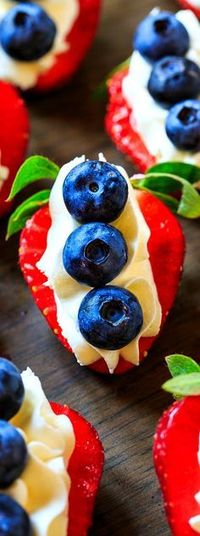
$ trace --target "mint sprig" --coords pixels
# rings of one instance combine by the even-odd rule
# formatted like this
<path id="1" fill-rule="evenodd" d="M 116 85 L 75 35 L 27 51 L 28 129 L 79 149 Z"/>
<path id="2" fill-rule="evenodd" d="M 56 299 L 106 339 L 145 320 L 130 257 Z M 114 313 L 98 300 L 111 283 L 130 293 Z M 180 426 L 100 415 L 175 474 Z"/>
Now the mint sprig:
<path id="1" fill-rule="evenodd" d="M 50 179 L 54 181 L 57 177 L 60 168 L 55 163 L 44 157 L 36 155 L 28 158 L 21 166 L 14 180 L 8 200 L 12 200 L 19 192 L 29 185 L 37 181 L 45 179 Z M 40 208 L 48 203 L 50 193 L 50 189 L 46 189 L 38 192 L 26 199 L 23 203 L 19 205 L 9 218 L 6 239 L 8 239 L 13 235 L 23 229 L 27 220 Z"/>
<path id="2" fill-rule="evenodd" d="M 175 354 L 166 357 L 166 361 L 169 369 L 173 377 L 164 383 L 162 387 L 166 391 L 173 394 L 175 398 L 179 397 L 200 395 L 200 368 L 199 364 L 189 357 L 183 355 Z"/>
<path id="3" fill-rule="evenodd" d="M 200 179 L 200 167 L 179 162 L 167 162 L 156 165 L 149 169 L 143 177 L 134 177 L 131 179 L 131 183 L 134 188 L 150 192 L 167 204 L 171 210 L 184 217 L 191 219 L 200 218 L 200 196 L 196 188 L 198 188 Z M 173 194 L 177 196 L 174 198 Z"/>
<path id="4" fill-rule="evenodd" d="M 129 68 L 131 58 L 129 57 L 110 71 L 106 77 L 97 87 L 93 92 L 93 98 L 96 99 L 102 99 L 106 98 L 107 94 L 107 88 L 109 80 L 118 72 L 122 70 L 128 69 L 128 66 Z"/>

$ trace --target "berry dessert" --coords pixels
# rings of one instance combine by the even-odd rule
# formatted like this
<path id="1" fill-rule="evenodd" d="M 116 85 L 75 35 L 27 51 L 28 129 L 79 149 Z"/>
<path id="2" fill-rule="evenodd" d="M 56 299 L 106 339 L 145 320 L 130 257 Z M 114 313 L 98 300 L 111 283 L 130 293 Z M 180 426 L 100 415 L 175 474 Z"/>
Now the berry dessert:
<path id="1" fill-rule="evenodd" d="M 191 10 L 200 20 L 200 0 L 178 0 L 179 4 L 183 7 L 182 8 Z"/>
<path id="2" fill-rule="evenodd" d="M 48 91 L 62 84 L 70 78 L 76 70 L 84 57 L 94 37 L 98 23 L 101 0 L 49 0 L 33 2 L 28 0 L 19 2 L 0 0 L 0 79 L 8 81 L 16 85 L 23 90 Z"/>
<path id="3" fill-rule="evenodd" d="M 200 367 L 196 362 L 189 358 L 181 355 L 174 355 L 167 358 L 168 364 L 171 372 L 174 377 L 166 382 L 163 387 L 169 392 L 173 393 L 178 400 L 170 407 L 165 411 L 158 424 L 154 440 L 154 459 L 155 467 L 159 480 L 164 499 L 166 513 L 171 530 L 172 536 L 194 536 L 200 533 L 200 445 L 199 441 L 200 433 Z"/>
<path id="4" fill-rule="evenodd" d="M 1 120 L 0 139 L 0 217 L 4 215 L 10 208 L 10 203 L 6 203 L 6 200 L 10 191 L 12 183 L 17 171 L 23 160 L 26 152 L 29 135 L 29 120 L 27 110 L 23 101 L 14 88 L 9 83 L 0 82 L 0 116 Z"/>
<path id="5" fill-rule="evenodd" d="M 139 363 L 146 355 L 161 327 L 173 303 L 178 287 L 182 270 L 184 251 L 184 239 L 179 223 L 170 211 L 163 203 L 148 192 L 136 192 L 132 187 L 125 170 L 106 161 L 103 155 L 99 155 L 99 160 L 86 160 L 84 156 L 76 158 L 57 171 L 54 164 L 41 157 L 32 157 L 23 165 L 17 176 L 11 193 L 11 197 L 29 182 L 29 176 L 39 179 L 38 171 L 41 167 L 41 179 L 47 164 L 46 176 L 54 171 L 56 179 L 50 194 L 49 205 L 39 210 L 27 223 L 21 234 L 19 254 L 20 267 L 37 304 L 55 333 L 67 349 L 73 351 L 79 363 L 104 373 L 123 373 Z M 49 195 L 44 190 L 31 201 L 26 201 L 11 217 L 8 228 L 8 235 L 23 228 L 28 215 L 27 208 L 35 202 L 35 209 L 46 203 Z M 22 182 L 27 175 L 27 182 Z"/>
<path id="6" fill-rule="evenodd" d="M 136 30 L 133 43 L 134 49 L 129 66 L 118 70 L 108 81 L 109 100 L 105 124 L 108 133 L 119 149 L 132 159 L 142 172 L 157 163 L 168 161 L 176 161 L 199 165 L 200 161 L 200 36 L 200 27 L 199 22 L 191 10 L 183 10 L 175 14 L 155 8 L 139 25 Z"/>
<path id="7" fill-rule="evenodd" d="M 48 402 L 43 391 L 39 380 L 29 368 L 21 374 L 17 368 L 5 359 L 0 358 L 0 440 L 1 444 L 0 461 L 0 520 L 0 536 L 86 536 L 90 527 L 95 499 L 99 485 L 103 468 L 104 456 L 102 445 L 94 428 L 78 414 L 66 406 Z"/>

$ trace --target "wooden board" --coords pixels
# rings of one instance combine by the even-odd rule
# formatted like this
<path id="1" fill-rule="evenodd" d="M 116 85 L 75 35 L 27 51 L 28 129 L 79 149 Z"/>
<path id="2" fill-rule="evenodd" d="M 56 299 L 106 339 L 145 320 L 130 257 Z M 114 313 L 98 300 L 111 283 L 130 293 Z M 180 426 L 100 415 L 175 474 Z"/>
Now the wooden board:
<path id="1" fill-rule="evenodd" d="M 133 372 L 121 377 L 103 377 L 78 366 L 74 358 L 66 352 L 51 332 L 34 304 L 17 265 L 17 252 L 18 238 L 11 239 L 8 243 L 4 242 L 6 222 L 0 223 L 0 355 L 10 357 L 22 369 L 28 365 L 39 375 L 49 399 L 68 404 L 81 413 L 95 425 L 104 444 L 106 455 L 105 470 L 96 506 L 92 536 L 166 536 L 170 534 L 164 515 L 160 492 L 152 463 L 152 441 L 156 423 L 162 412 L 172 399 L 159 388 L 168 375 L 163 358 L 167 353 L 180 352 L 198 358 L 200 354 L 200 335 L 199 324 L 200 302 L 199 297 L 200 273 L 199 222 L 183 222 L 187 243 L 187 254 L 183 280 L 177 300 L 159 339 L 152 349 L 143 365 Z M 57 93 L 28 101 L 32 124 L 32 137 L 30 152 L 44 154 L 61 164 L 82 153 L 94 159 L 99 151 L 103 151 L 110 162 L 125 165 L 128 172 L 133 173 L 133 167 L 115 149 L 104 132 L 103 125 L 105 103 L 93 100 L 90 93 L 112 68 L 130 55 L 133 30 L 138 22 L 154 5 L 153 0 L 105 0 L 100 28 L 94 45 L 84 64 L 69 86 Z M 162 8 L 176 9 L 176 1 L 162 0 L 160 4 Z"/>

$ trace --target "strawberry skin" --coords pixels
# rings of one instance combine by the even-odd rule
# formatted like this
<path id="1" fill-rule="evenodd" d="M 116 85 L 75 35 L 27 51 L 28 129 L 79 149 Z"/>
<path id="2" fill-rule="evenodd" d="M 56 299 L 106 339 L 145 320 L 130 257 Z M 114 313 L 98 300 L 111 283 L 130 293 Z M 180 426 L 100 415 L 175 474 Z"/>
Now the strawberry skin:
<path id="1" fill-rule="evenodd" d="M 151 232 L 148 246 L 153 273 L 162 309 L 162 324 L 163 324 L 172 305 L 179 285 L 182 270 L 184 255 L 184 239 L 182 231 L 178 221 L 168 208 L 159 200 L 149 193 L 145 192 L 137 192 L 137 198 L 142 212 Z M 53 291 L 48 287 L 44 285 L 46 277 L 37 269 L 36 264 L 40 259 L 46 248 L 48 230 L 51 224 L 51 221 L 48 206 L 37 211 L 35 215 L 27 223 L 21 234 L 20 240 L 19 259 L 21 269 L 26 280 L 32 292 L 35 301 L 38 307 L 46 318 L 50 326 L 58 338 L 67 349 L 71 351 L 68 341 L 62 335 L 60 326 L 57 321 L 56 308 Z M 140 338 L 140 361 L 144 358 L 156 337 Z M 122 374 L 135 366 L 121 358 L 114 374 Z M 89 368 L 102 373 L 109 373 L 105 360 L 101 359 Z"/>
<path id="2" fill-rule="evenodd" d="M 7 213 L 10 208 L 10 203 L 7 203 L 6 200 L 9 194 L 13 180 L 19 167 L 23 161 L 27 148 L 29 136 L 29 121 L 28 112 L 22 99 L 11 85 L 5 82 L 0 82 L 0 115 L 1 119 L 0 138 L 0 166 L 3 165 L 9 169 L 9 176 L 3 183 L 2 188 L 0 185 L 0 217 Z"/>
<path id="3" fill-rule="evenodd" d="M 86 536 L 91 525 L 95 500 L 102 474 L 104 462 L 104 453 L 103 448 L 96 431 L 83 417 L 73 410 L 68 407 L 55 403 L 51 403 L 51 407 L 56 415 L 64 414 L 69 418 L 73 426 L 76 441 L 74 450 L 70 459 L 69 464 L 67 469 L 71 479 L 71 485 L 69 499 L 69 522 L 67 536 Z"/>
<path id="4" fill-rule="evenodd" d="M 121 152 L 125 153 L 133 162 L 141 172 L 144 172 L 156 163 L 156 159 L 150 154 L 140 136 L 138 132 L 132 128 L 130 121 L 131 114 L 131 110 L 127 103 L 127 102 L 123 95 L 122 88 L 122 82 L 128 72 L 127 68 L 122 70 L 117 72 L 108 82 L 108 87 L 109 99 L 105 121 L 106 131 Z"/>
<path id="5" fill-rule="evenodd" d="M 190 9 L 199 19 L 200 17 L 200 8 L 199 8 L 191 3 L 190 1 L 186 0 L 178 0 L 179 2 L 179 3 L 183 9 Z"/>
<path id="6" fill-rule="evenodd" d="M 39 77 L 35 88 L 37 91 L 44 92 L 51 90 L 67 81 L 74 73 L 78 69 L 79 65 L 83 59 L 92 43 L 95 36 L 100 14 L 101 0 L 79 0 L 80 8 L 80 13 L 73 26 L 69 35 L 67 35 L 66 40 L 69 46 L 67 50 L 63 53 L 58 55 L 55 63 L 53 67 Z"/>
<path id="7" fill-rule="evenodd" d="M 158 424 L 154 440 L 154 444 L 153 453 L 155 466 L 164 498 L 167 517 L 172 531 L 173 536 L 194 536 L 198 533 L 192 529 L 188 522 L 190 518 L 200 514 L 200 507 L 195 499 L 195 494 L 200 491 L 200 469 L 197 456 L 199 445 L 200 421 L 200 396 L 187 397 L 173 404 L 163 415 Z"/>

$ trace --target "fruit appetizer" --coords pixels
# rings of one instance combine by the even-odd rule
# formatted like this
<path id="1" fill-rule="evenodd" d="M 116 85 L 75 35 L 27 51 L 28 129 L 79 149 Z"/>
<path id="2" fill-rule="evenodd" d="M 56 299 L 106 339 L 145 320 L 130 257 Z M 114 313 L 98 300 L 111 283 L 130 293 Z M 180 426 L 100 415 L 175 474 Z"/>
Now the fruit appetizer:
<path id="1" fill-rule="evenodd" d="M 166 382 L 163 387 L 167 391 L 173 394 L 178 399 L 163 415 L 158 424 L 154 440 L 154 459 L 156 471 L 159 479 L 165 503 L 166 513 L 173 536 L 194 536 L 200 533 L 200 416 L 200 366 L 192 359 L 182 355 L 173 355 L 166 358 L 171 373 L 174 377 Z"/>
<path id="2" fill-rule="evenodd" d="M 0 468 L 0 517 L 1 521 L 0 532 L 2 536 L 86 536 L 91 523 L 93 508 L 103 469 L 104 455 L 102 445 L 94 428 L 80 415 L 66 406 L 48 402 L 38 379 L 29 368 L 21 374 L 12 363 L 0 357 L 0 439 L 1 445 Z"/>
<path id="3" fill-rule="evenodd" d="M 9 220 L 8 237 L 24 227 L 20 239 L 19 260 L 22 271 L 37 304 L 57 336 L 68 350 L 73 351 L 79 364 L 90 366 L 101 373 L 122 373 L 136 365 L 146 356 L 172 305 L 178 288 L 183 264 L 184 248 L 184 239 L 179 223 L 167 207 L 159 200 L 147 192 L 138 192 L 133 189 L 124 168 L 109 164 L 100 153 L 99 160 L 86 160 L 84 156 L 76 158 L 60 168 L 45 158 L 36 156 L 28 159 L 19 171 L 11 192 L 11 199 L 28 183 L 48 176 L 55 179 L 52 190 L 39 192 L 19 206 Z M 37 210 L 32 219 L 27 218 Z"/>
<path id="4" fill-rule="evenodd" d="M 119 149 L 132 159 L 141 171 L 145 171 L 154 164 L 169 160 L 189 163 L 199 165 L 200 161 L 200 47 L 200 27 L 199 22 L 191 10 L 180 10 L 176 15 L 156 8 L 141 22 L 136 30 L 134 40 L 134 50 L 128 67 L 119 69 L 108 81 L 109 101 L 105 124 L 108 133 Z"/>
<path id="5" fill-rule="evenodd" d="M 98 23 L 101 0 L 49 0 L 33 2 L 28 0 L 20 2 L 0 0 L 0 79 L 13 83 L 23 90 L 30 90 L 45 91 L 50 90 L 62 84 L 72 76 L 86 53 L 94 37 Z"/>
<path id="6" fill-rule="evenodd" d="M 12 183 L 17 171 L 23 160 L 26 152 L 29 135 L 29 120 L 27 110 L 23 101 L 14 88 L 9 83 L 0 82 L 0 119 L 1 123 L 0 136 L 0 217 L 4 215 L 10 208 L 10 204 L 6 202 Z"/>
<path id="7" fill-rule="evenodd" d="M 189 9 L 189 10 L 193 11 L 194 14 L 199 18 L 200 18 L 200 0 L 178 0 L 179 4 L 185 9 Z"/>

